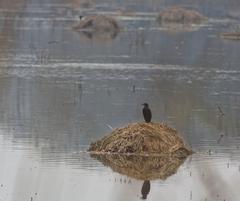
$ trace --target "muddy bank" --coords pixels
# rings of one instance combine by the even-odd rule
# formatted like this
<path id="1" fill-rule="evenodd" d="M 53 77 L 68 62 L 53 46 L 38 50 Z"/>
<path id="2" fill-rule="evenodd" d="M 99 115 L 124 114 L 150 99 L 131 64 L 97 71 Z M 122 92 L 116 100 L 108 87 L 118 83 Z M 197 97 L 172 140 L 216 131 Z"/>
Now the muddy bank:
<path id="1" fill-rule="evenodd" d="M 182 150 L 183 155 L 186 156 L 192 153 L 190 149 L 186 147 L 182 139 L 176 130 L 169 127 L 165 124 L 159 123 L 155 123 L 134 123 L 130 124 L 125 127 L 115 129 L 110 134 L 95 142 L 90 144 L 89 151 L 93 152 L 108 153 L 108 152 L 113 153 L 119 153 L 126 154 L 124 153 L 139 154 L 172 154 L 178 151 L 178 150 Z"/>
<path id="2" fill-rule="evenodd" d="M 160 179 L 164 180 L 168 177 L 176 173 L 177 169 L 185 162 L 186 157 L 178 157 L 178 155 L 166 156 L 140 156 L 132 155 L 110 154 L 91 154 L 91 157 L 95 158 L 101 162 L 106 166 L 110 167 L 114 171 L 119 173 L 136 179 L 143 180 L 151 180 Z"/>

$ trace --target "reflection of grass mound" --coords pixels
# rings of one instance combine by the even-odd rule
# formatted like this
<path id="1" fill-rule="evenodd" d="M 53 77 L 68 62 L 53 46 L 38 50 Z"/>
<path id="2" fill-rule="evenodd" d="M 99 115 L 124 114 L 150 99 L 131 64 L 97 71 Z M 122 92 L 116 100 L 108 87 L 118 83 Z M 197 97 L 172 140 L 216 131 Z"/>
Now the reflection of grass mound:
<path id="1" fill-rule="evenodd" d="M 87 38 L 87 39 L 96 41 L 97 42 L 103 42 L 112 41 L 115 37 L 116 39 L 116 37 L 118 33 L 114 32 L 95 32 L 81 31 L 83 32 L 79 32 L 83 35 Z"/>
<path id="2" fill-rule="evenodd" d="M 158 17 L 157 19 L 159 23 L 167 23 L 192 24 L 200 24 L 207 20 L 207 17 L 204 16 L 198 12 L 193 10 L 189 10 L 184 8 L 178 7 L 169 7 L 161 12 Z"/>
<path id="3" fill-rule="evenodd" d="M 145 154 L 167 154 L 176 152 L 178 150 L 182 150 L 182 153 L 187 156 L 192 152 L 184 146 L 184 143 L 177 133 L 177 131 L 171 128 L 164 124 L 158 123 L 132 123 L 125 127 L 113 130 L 111 134 L 106 136 L 100 140 L 95 142 L 90 145 L 89 151 L 94 152 L 101 152 L 122 153 Z"/>
<path id="4" fill-rule="evenodd" d="M 91 154 L 91 156 L 97 159 L 105 165 L 111 167 L 113 171 L 132 177 L 136 179 L 143 180 L 149 180 L 160 179 L 164 180 L 168 177 L 176 173 L 176 172 L 179 167 L 185 160 L 185 158 L 173 156 L 166 155 L 164 156 L 141 156 L 131 155 L 109 154 Z"/>

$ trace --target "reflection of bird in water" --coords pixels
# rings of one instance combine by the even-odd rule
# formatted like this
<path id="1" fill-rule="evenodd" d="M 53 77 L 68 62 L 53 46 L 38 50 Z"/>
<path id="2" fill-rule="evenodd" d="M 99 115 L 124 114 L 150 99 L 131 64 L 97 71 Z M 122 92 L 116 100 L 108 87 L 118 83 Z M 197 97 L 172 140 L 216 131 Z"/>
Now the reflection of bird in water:
<path id="1" fill-rule="evenodd" d="M 149 180 L 145 180 L 142 186 L 141 192 L 142 194 L 142 199 L 147 199 L 147 195 L 149 194 L 150 190 L 150 181 Z"/>
<path id="2" fill-rule="evenodd" d="M 144 105 L 143 111 L 143 115 L 146 123 L 152 122 L 151 121 L 152 116 L 151 111 L 149 107 L 148 103 L 144 103 L 143 105 Z"/>

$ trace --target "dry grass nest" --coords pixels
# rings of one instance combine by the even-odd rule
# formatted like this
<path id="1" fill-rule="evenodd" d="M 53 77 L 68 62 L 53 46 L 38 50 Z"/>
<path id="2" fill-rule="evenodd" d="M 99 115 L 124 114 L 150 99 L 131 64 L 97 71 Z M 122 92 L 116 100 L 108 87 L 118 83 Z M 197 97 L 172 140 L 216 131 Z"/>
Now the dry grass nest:
<path id="1" fill-rule="evenodd" d="M 186 24 L 200 24 L 206 21 L 207 21 L 207 17 L 204 16 L 198 12 L 193 10 L 189 10 L 181 7 L 169 7 L 161 12 L 157 18 L 157 21 L 160 23 L 167 23 Z"/>
<path id="2" fill-rule="evenodd" d="M 111 153 L 126 154 L 149 155 L 172 154 L 177 152 L 185 157 L 192 153 L 190 149 L 186 147 L 182 139 L 179 135 L 176 130 L 169 127 L 165 124 L 151 122 L 153 123 L 134 123 L 130 124 L 125 127 L 113 130 L 110 134 L 95 142 L 90 144 L 89 151 L 93 153 Z"/>

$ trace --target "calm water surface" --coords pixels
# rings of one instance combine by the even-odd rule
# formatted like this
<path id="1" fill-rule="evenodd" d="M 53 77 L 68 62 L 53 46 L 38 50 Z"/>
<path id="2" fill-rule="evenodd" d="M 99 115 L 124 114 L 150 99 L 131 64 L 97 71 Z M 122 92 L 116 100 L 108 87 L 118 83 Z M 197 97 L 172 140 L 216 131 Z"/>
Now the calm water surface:
<path id="1" fill-rule="evenodd" d="M 180 1 L 106 0 L 95 1 L 65 0 L 58 1 L 52 0 L 45 1 L 31 0 L 12 1 L 2 0 L 0 4 L 0 164 L 0 201 L 64 201 L 68 200 L 95 201 L 125 201 L 141 200 L 141 192 L 143 181 L 128 177 L 115 172 L 90 156 L 86 151 L 91 142 L 100 138 L 111 131 L 109 127 L 118 127 L 130 122 L 142 121 L 142 102 L 148 102 L 153 112 L 153 121 L 164 121 L 181 132 L 185 140 L 196 153 L 187 159 L 174 175 L 165 180 L 150 181 L 151 188 L 146 200 L 205 201 L 238 201 L 240 197 L 238 186 L 240 181 L 240 65 L 240 42 L 223 40 L 219 36 L 220 32 L 237 29 L 240 16 L 240 5 L 238 1 L 193 1 L 184 0 Z M 207 24 L 186 32 L 167 30 L 156 23 L 155 17 L 160 10 L 176 4 L 199 10 L 210 18 Z M 117 18 L 124 30 L 114 38 L 88 37 L 71 29 L 77 23 L 79 14 L 88 15 L 97 13 L 110 14 Z M 219 108 L 226 114 L 221 116 Z"/>

